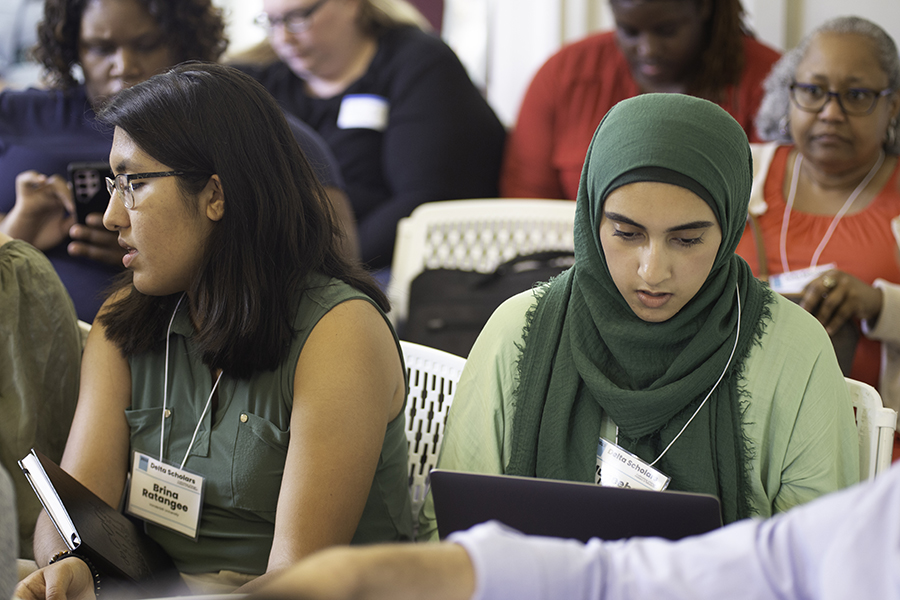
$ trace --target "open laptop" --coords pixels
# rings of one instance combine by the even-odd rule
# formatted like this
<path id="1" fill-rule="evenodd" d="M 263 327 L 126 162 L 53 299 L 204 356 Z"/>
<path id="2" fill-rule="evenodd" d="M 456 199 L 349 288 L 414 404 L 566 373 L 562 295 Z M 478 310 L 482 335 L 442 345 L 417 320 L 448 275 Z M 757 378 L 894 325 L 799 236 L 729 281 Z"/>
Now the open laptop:
<path id="1" fill-rule="evenodd" d="M 592 484 L 500 475 L 487 475 L 435 469 L 430 475 L 435 512 L 440 538 L 489 520 L 497 520 L 526 534 L 587 540 L 593 537 L 610 540 L 639 536 L 655 536 L 673 540 L 710 531 L 722 525 L 719 499 L 713 495 L 666 491 L 654 491 L 605 487 Z"/>

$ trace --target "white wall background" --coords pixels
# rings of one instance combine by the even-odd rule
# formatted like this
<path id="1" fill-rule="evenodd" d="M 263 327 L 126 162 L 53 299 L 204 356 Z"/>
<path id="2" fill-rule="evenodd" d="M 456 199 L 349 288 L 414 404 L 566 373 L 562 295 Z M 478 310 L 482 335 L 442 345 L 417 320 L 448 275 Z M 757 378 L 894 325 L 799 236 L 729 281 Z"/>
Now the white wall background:
<path id="1" fill-rule="evenodd" d="M 262 29 L 254 25 L 253 20 L 262 10 L 262 0 L 213 0 L 214 4 L 224 9 L 227 21 L 227 32 L 230 41 L 229 52 L 241 51 L 264 39 L 265 33 Z"/>

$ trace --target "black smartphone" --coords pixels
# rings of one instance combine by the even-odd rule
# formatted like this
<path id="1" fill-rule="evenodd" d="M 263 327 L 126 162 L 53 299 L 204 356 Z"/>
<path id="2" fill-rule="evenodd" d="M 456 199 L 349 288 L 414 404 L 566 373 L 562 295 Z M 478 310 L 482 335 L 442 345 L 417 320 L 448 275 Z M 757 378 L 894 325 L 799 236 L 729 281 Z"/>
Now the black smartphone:
<path id="1" fill-rule="evenodd" d="M 102 213 L 106 210 L 110 197 L 106 187 L 105 177 L 114 177 L 107 162 L 74 162 L 67 165 L 68 177 L 73 189 L 77 218 L 78 222 L 84 224 L 87 213 Z"/>

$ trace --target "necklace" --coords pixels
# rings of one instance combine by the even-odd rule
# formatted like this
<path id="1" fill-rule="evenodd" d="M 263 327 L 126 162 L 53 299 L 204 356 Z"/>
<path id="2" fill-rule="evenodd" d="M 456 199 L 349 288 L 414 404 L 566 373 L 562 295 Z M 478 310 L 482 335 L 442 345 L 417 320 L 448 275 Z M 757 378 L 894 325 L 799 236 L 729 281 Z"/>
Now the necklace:
<path id="1" fill-rule="evenodd" d="M 872 180 L 884 162 L 885 154 L 881 149 L 878 159 L 869 172 L 853 191 L 834 217 L 814 253 L 810 264 L 810 268 L 816 267 L 819 259 L 842 217 L 847 213 L 858 196 Z M 791 184 L 785 208 L 780 237 L 780 255 L 783 273 L 791 271 L 788 265 L 786 248 L 788 227 L 792 208 L 795 198 L 799 177 L 799 173 L 803 158 L 801 153 L 797 152 L 794 162 Z"/>

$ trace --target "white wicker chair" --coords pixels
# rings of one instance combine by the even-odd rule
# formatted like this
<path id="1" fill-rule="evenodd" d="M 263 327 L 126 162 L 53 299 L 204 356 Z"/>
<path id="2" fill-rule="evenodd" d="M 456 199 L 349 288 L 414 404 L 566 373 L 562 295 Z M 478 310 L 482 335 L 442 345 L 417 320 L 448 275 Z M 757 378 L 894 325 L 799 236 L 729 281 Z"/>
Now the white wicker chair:
<path id="1" fill-rule="evenodd" d="M 390 316 L 395 326 L 404 323 L 408 314 L 409 288 L 412 280 L 425 269 L 447 268 L 488 273 L 494 271 L 498 265 L 517 256 L 552 250 L 574 250 L 573 233 L 575 202 L 556 200 L 528 199 L 480 199 L 443 201 L 423 204 L 399 222 L 388 293 L 393 307 Z"/>
<path id="2" fill-rule="evenodd" d="M 448 411 L 456 390 L 456 386 L 465 363 L 465 359 L 442 351 L 409 342 L 401 341 L 409 382 L 409 389 L 406 408 L 406 429 L 409 446 L 408 457 L 409 484 L 414 517 L 418 517 L 418 512 L 424 501 L 428 488 L 430 471 L 436 464 Z"/>
<path id="3" fill-rule="evenodd" d="M 860 471 L 860 480 L 872 479 L 882 472 L 891 467 L 894 432 L 897 421 L 897 411 L 884 407 L 880 395 L 872 386 L 845 377 L 853 404 L 856 409 L 856 418 L 858 430 Z"/>

